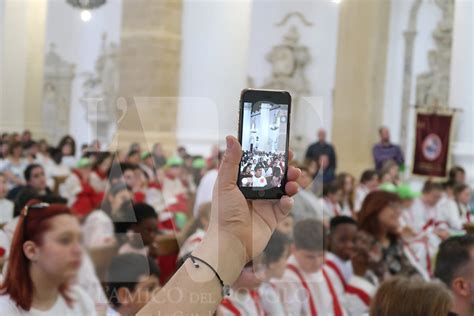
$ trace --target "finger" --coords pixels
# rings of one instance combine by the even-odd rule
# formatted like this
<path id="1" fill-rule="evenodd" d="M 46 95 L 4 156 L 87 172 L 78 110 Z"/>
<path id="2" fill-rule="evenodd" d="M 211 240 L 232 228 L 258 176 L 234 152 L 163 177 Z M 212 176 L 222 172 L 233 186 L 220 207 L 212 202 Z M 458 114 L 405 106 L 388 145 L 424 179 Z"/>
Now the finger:
<path id="1" fill-rule="evenodd" d="M 288 181 L 296 181 L 299 177 L 301 174 L 301 170 L 292 166 L 291 165 L 288 169 L 287 177 Z"/>
<path id="2" fill-rule="evenodd" d="M 291 150 L 289 150 L 288 161 L 291 162 L 294 158 L 294 152 Z"/>
<path id="3" fill-rule="evenodd" d="M 218 177 L 219 188 L 233 187 L 237 183 L 237 179 L 240 161 L 242 156 L 242 149 L 240 144 L 236 138 L 232 136 L 227 136 L 226 139 L 227 147 L 219 170 Z"/>
<path id="4" fill-rule="evenodd" d="M 282 221 L 285 217 L 286 218 L 291 211 L 293 207 L 294 202 L 292 198 L 286 195 L 281 198 L 279 202 L 274 204 L 273 207 L 277 221 L 278 223 Z"/>
<path id="5" fill-rule="evenodd" d="M 285 191 L 287 195 L 291 197 L 292 196 L 296 195 L 298 192 L 299 188 L 296 182 L 287 182 L 285 187 Z"/>

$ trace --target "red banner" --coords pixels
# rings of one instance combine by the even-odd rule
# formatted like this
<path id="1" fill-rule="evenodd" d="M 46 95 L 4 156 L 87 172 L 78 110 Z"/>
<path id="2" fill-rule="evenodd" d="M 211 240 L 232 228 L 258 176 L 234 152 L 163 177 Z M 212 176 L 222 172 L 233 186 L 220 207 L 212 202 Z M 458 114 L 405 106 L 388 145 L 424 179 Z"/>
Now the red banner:
<path id="1" fill-rule="evenodd" d="M 413 174 L 425 176 L 440 177 L 447 177 L 450 146 L 450 135 L 453 115 L 426 114 L 418 113 L 416 120 L 416 141 Z"/>

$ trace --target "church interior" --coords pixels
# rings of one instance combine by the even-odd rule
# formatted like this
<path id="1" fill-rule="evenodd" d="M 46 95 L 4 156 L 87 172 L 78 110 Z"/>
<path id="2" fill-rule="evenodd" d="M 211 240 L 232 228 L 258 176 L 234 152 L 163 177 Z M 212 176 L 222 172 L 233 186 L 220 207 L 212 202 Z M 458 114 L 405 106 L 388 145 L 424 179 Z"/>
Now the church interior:
<path id="1" fill-rule="evenodd" d="M 0 307 L 0 313 L 47 311 L 45 315 L 78 311 L 82 298 L 74 305 L 60 304 L 63 283 L 39 285 L 42 279 L 32 277 L 53 272 L 54 260 L 35 256 L 18 233 L 29 228 L 27 220 L 37 205 L 46 210 L 61 205 L 76 219 L 83 237 L 76 281 L 97 315 L 148 315 L 151 307 L 169 306 L 186 314 L 187 309 L 219 315 L 474 315 L 474 151 L 474 0 L 0 0 L 0 282 L 0 301 L 14 303 L 11 307 Z M 187 300 L 185 295 L 177 302 L 151 303 L 150 296 L 162 294 L 198 251 L 212 228 L 221 169 L 230 159 L 228 134 L 238 138 L 240 105 L 244 108 L 242 149 L 246 152 L 276 153 L 269 166 L 251 162 L 246 175 L 251 182 L 260 166 L 267 186 L 277 176 L 297 185 L 291 215 L 272 226 L 261 255 L 253 257 L 254 272 L 246 265 L 234 279 L 230 296 L 217 296 L 217 303 Z M 255 110 L 250 103 L 238 104 L 242 89 L 288 90 L 292 97 L 290 122 L 285 105 L 262 103 Z M 12 282 L 19 260 L 28 260 L 28 284 L 54 292 L 52 303 L 34 291 L 28 299 L 14 294 Z M 149 275 L 155 294 L 138 298 L 142 279 L 133 279 L 133 273 Z M 437 303 L 418 308 L 427 292 L 438 297 Z M 396 303 L 403 295 L 420 297 L 419 302 Z M 286 125 L 290 123 L 289 157 L 286 153 Z M 110 281 L 120 275 L 130 275 L 130 281 Z M 223 270 L 207 262 L 219 279 Z M 31 247 L 44 254 L 46 244 Z M 282 273 L 276 273 L 276 264 L 283 264 Z M 313 262 L 301 253 L 314 255 Z M 112 300 L 110 288 L 118 293 Z M 307 295 L 295 296 L 299 289 Z M 137 272 L 144 264 L 146 273 Z"/>

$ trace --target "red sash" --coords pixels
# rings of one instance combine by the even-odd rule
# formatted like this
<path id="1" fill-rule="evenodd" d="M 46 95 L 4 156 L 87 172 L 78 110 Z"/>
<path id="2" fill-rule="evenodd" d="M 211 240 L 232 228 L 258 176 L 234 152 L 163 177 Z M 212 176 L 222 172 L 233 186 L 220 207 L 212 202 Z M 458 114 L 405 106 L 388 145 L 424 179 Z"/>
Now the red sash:
<path id="1" fill-rule="evenodd" d="M 343 285 L 346 292 L 346 293 L 353 294 L 357 296 L 368 306 L 370 305 L 370 299 L 369 295 L 360 289 L 359 289 L 348 284 L 347 283 L 344 278 L 342 273 L 338 266 L 333 262 L 327 259 L 326 264 L 329 268 L 333 269 L 340 279 Z"/>
<path id="2" fill-rule="evenodd" d="M 235 307 L 229 299 L 225 298 L 219 303 L 224 307 L 226 308 L 232 313 L 236 316 L 241 316 L 241 314 L 239 310 Z"/>
<path id="3" fill-rule="evenodd" d="M 257 310 L 257 314 L 259 315 L 263 315 L 263 309 L 260 304 L 261 299 L 260 298 L 259 293 L 255 290 L 251 290 L 250 293 L 250 295 L 255 305 Z"/>
<path id="4" fill-rule="evenodd" d="M 422 228 L 423 231 L 427 230 L 427 229 L 436 224 L 434 220 L 435 219 L 430 219 Z"/>
<path id="5" fill-rule="evenodd" d="M 255 290 L 250 290 L 249 293 L 255 305 L 257 311 L 257 315 L 263 315 L 263 310 L 260 304 L 260 297 L 257 291 Z M 225 298 L 221 301 L 221 305 L 227 309 L 236 316 L 240 316 L 242 315 L 238 308 L 234 306 L 232 302 L 227 298 Z"/>
<path id="6" fill-rule="evenodd" d="M 348 285 L 346 289 L 346 292 L 350 294 L 353 294 L 357 296 L 363 301 L 366 306 L 370 306 L 370 302 L 371 300 L 368 294 L 366 293 L 362 290 L 358 288 Z"/>
<path id="7" fill-rule="evenodd" d="M 325 264 L 335 272 L 340 280 L 343 286 L 345 290 L 347 286 L 347 283 L 341 271 L 337 265 L 332 261 L 330 260 L 326 260 Z"/>
<path id="8" fill-rule="evenodd" d="M 311 292 L 307 283 L 300 272 L 297 267 L 291 264 L 288 264 L 287 267 L 289 269 L 295 273 L 299 279 L 302 285 L 305 289 L 307 293 L 309 301 L 311 316 L 317 316 L 317 311 L 313 299 Z"/>
<path id="9" fill-rule="evenodd" d="M 336 293 L 330 279 L 327 274 L 325 270 L 323 268 L 322 272 L 328 286 L 333 302 L 334 312 L 334 316 L 343 316 L 343 312 Z"/>

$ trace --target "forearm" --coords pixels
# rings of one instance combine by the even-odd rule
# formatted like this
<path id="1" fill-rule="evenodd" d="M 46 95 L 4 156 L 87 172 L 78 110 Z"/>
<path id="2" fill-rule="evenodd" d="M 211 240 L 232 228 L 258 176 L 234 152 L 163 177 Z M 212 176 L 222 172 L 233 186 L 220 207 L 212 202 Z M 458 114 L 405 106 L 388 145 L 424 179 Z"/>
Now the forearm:
<path id="1" fill-rule="evenodd" d="M 172 315 L 178 312 L 183 315 L 193 314 L 196 315 L 212 315 L 218 306 L 222 298 L 222 288 L 217 278 L 212 270 L 200 262 L 196 261 L 199 265 L 197 269 L 189 258 L 185 263 L 168 282 L 137 315 Z M 218 273 L 226 285 L 230 285 L 237 279 L 246 260 L 245 255 L 245 250 L 239 241 L 235 237 L 225 236 L 221 233 L 219 238 L 208 235 L 198 248 L 193 253 L 193 255 L 209 263 Z"/>

